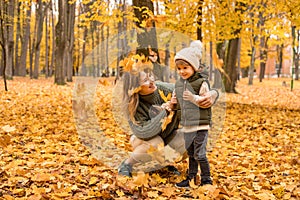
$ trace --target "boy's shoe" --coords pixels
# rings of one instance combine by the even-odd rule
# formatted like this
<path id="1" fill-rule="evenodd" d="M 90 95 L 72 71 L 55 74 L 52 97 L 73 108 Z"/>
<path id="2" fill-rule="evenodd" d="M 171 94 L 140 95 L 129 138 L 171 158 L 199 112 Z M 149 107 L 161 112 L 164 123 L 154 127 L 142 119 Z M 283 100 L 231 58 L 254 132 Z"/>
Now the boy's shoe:
<path id="1" fill-rule="evenodd" d="M 192 179 L 194 179 L 195 182 L 196 178 L 197 177 L 192 178 L 188 177 L 186 179 L 180 182 L 175 184 L 176 187 L 181 188 L 189 188 L 190 186 L 190 184 L 189 184 Z"/>
<path id="2" fill-rule="evenodd" d="M 121 175 L 125 176 L 132 177 L 132 166 L 129 164 L 125 163 L 125 161 L 123 161 L 119 167 L 118 170 L 118 174 Z"/>
<path id="3" fill-rule="evenodd" d="M 180 182 L 175 184 L 176 187 L 181 188 L 189 188 L 189 185 L 190 179 L 188 178 Z"/>
<path id="4" fill-rule="evenodd" d="M 212 185 L 212 180 L 210 179 L 206 180 L 201 181 L 201 185 L 200 183 L 201 186 L 208 185 Z"/>

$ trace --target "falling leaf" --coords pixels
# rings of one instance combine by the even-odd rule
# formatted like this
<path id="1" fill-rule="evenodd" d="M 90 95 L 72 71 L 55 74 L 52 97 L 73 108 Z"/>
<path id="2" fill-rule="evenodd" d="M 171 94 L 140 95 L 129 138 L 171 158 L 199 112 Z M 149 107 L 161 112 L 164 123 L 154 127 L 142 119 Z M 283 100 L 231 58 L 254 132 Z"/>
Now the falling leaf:
<path id="1" fill-rule="evenodd" d="M 99 79 L 99 83 L 102 85 L 107 86 L 111 84 L 105 79 Z"/>
<path id="2" fill-rule="evenodd" d="M 163 163 L 165 162 L 165 158 L 163 152 L 164 148 L 164 144 L 163 142 L 159 144 L 158 143 L 157 147 L 155 147 L 151 145 L 150 146 L 148 150 L 147 149 L 147 153 L 153 158 L 151 159 L 158 161 L 159 163 Z"/>

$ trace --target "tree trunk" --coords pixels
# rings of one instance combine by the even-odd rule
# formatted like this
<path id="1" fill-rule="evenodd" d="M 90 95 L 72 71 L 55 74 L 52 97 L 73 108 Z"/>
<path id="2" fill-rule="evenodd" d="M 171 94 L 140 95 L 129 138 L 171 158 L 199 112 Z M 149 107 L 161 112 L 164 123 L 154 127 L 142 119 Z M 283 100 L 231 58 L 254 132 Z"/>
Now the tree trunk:
<path id="1" fill-rule="evenodd" d="M 226 46 L 227 42 L 226 41 L 224 42 L 217 43 L 216 51 L 219 59 L 220 59 L 224 61 L 225 59 Z M 214 74 L 214 82 L 213 87 L 216 88 L 222 88 L 222 77 L 220 71 L 216 68 L 215 67 Z"/>
<path id="2" fill-rule="evenodd" d="M 165 74 L 164 72 L 165 76 L 164 81 L 166 82 L 170 82 L 170 44 L 168 43 L 166 43 L 165 56 Z"/>
<path id="3" fill-rule="evenodd" d="M 75 14 L 76 2 L 69 4 L 66 1 L 67 15 L 66 21 L 67 27 L 67 39 L 66 37 L 67 43 L 67 57 L 66 55 L 67 61 L 67 67 L 66 65 L 67 71 L 67 80 L 68 82 L 72 82 L 73 70 L 73 58 L 74 40 L 74 32 L 75 18 Z"/>
<path id="4" fill-rule="evenodd" d="M 58 17 L 58 21 L 55 28 L 56 32 L 55 31 L 56 37 L 56 48 L 55 55 L 56 59 L 55 74 L 55 83 L 59 85 L 64 85 L 65 83 L 64 63 L 64 59 L 65 45 L 66 44 L 65 37 L 66 34 L 65 29 L 66 31 L 65 17 L 66 13 L 65 2 L 64 0 L 58 0 L 58 8 L 59 12 Z"/>
<path id="5" fill-rule="evenodd" d="M 13 77 L 13 68 L 14 48 L 14 14 L 15 0 L 11 0 L 7 2 L 8 4 L 7 10 L 8 20 L 6 25 L 7 27 L 7 38 L 6 47 L 7 53 L 6 51 L 7 60 L 5 74 L 6 72 L 6 78 L 11 80 Z"/>
<path id="6" fill-rule="evenodd" d="M 135 15 L 139 20 L 136 24 L 139 28 L 143 30 L 143 31 L 137 34 L 137 40 L 138 44 L 137 53 L 141 55 L 145 55 L 147 58 L 149 55 L 149 51 L 148 49 L 150 45 L 152 51 L 156 52 L 158 56 L 158 63 L 160 63 L 159 52 L 158 54 L 156 31 L 155 27 L 155 23 L 153 20 L 149 20 L 149 16 L 148 16 L 144 13 L 143 13 L 146 9 L 141 7 L 147 7 L 150 11 L 154 12 L 154 8 L 153 3 L 151 0 L 133 0 L 134 12 Z M 146 21 L 146 27 L 142 27 L 141 24 Z"/>
<path id="7" fill-rule="evenodd" d="M 213 59 L 212 54 L 213 56 L 213 44 L 211 40 L 209 43 L 209 53 L 210 51 L 209 56 L 209 80 L 212 81 L 213 66 Z"/>
<path id="8" fill-rule="evenodd" d="M 263 78 L 264 80 L 266 66 L 267 56 L 267 41 L 264 35 L 262 38 L 261 36 L 260 43 L 260 68 L 259 77 L 259 81 L 262 82 Z"/>
<path id="9" fill-rule="evenodd" d="M 296 40 L 298 40 L 297 42 L 299 42 L 299 35 L 298 35 L 296 39 L 296 35 L 296 26 L 292 26 L 291 31 L 292 29 L 292 41 L 293 57 L 293 64 L 292 68 L 296 69 L 294 71 L 296 77 L 295 78 L 297 81 L 299 77 L 298 71 L 299 65 L 298 61 L 299 63 L 299 51 L 297 47 L 296 43 Z M 293 76 L 292 79 L 294 78 Z M 297 33 L 299 34 L 299 32 Z M 298 78 L 297 76 L 298 74 Z M 300 43 L 297 43 L 298 44 Z"/>
<path id="10" fill-rule="evenodd" d="M 37 17 L 35 20 L 33 32 L 33 38 L 30 34 L 29 39 L 30 37 L 29 46 L 30 62 L 29 73 L 31 80 L 33 77 L 33 63 L 35 50 L 34 49 L 36 43 L 36 39 L 37 35 L 36 37 L 37 31 L 36 32 L 37 22 Z M 35 9 L 35 10 L 39 9 L 37 7 L 37 3 Z M 36 16 L 38 15 L 36 12 Z"/>
<path id="11" fill-rule="evenodd" d="M 34 79 L 38 79 L 39 73 L 39 68 L 40 50 L 40 46 L 43 34 L 44 13 L 44 4 L 42 1 L 38 1 L 37 5 L 36 16 L 36 30 L 35 28 L 36 34 L 36 39 L 34 44 L 34 66 L 33 77 Z"/>
<path id="12" fill-rule="evenodd" d="M 300 55 L 299 48 L 297 48 L 296 56 L 295 61 L 295 80 L 299 80 L 299 67 Z M 300 43 L 300 30 L 298 30 L 297 33 L 297 44 L 300 44 L 299 41 Z"/>
<path id="13" fill-rule="evenodd" d="M 237 93 L 235 89 L 237 78 L 237 73 L 236 64 L 237 60 L 238 48 L 239 38 L 237 38 L 229 40 L 228 49 L 228 51 L 225 62 L 225 72 L 228 76 L 229 77 L 224 76 L 225 79 L 224 80 L 225 91 L 228 93 Z"/>
<path id="14" fill-rule="evenodd" d="M 45 67 L 44 65 L 45 77 L 48 78 L 49 76 L 49 44 L 48 46 L 49 41 L 49 37 L 47 37 L 51 34 L 49 34 L 48 25 L 48 8 L 49 4 L 48 2 L 45 8 Z"/>
<path id="15" fill-rule="evenodd" d="M 255 62 L 255 58 L 256 50 L 255 46 L 252 46 L 251 57 L 249 72 L 250 72 L 249 77 L 248 85 L 253 85 L 254 70 L 255 68 L 254 66 Z"/>
<path id="16" fill-rule="evenodd" d="M 240 80 L 240 72 L 241 66 L 240 68 L 241 54 L 241 44 L 242 40 L 243 39 L 239 38 L 238 44 L 238 48 L 237 63 L 237 80 Z"/>
<path id="17" fill-rule="evenodd" d="M 278 55 L 278 60 L 279 62 L 277 70 L 277 77 L 279 78 L 281 74 L 281 72 L 283 61 L 283 45 L 282 43 L 279 47 L 279 44 L 277 47 L 279 48 L 277 49 Z"/>
<path id="18" fill-rule="evenodd" d="M 26 65 L 27 58 L 27 54 L 29 46 L 30 27 L 31 15 L 31 7 L 29 6 L 27 6 L 26 15 L 23 25 L 23 36 L 21 40 L 21 52 L 19 66 L 20 71 L 19 75 L 25 77 L 26 75 L 26 69 L 27 63 Z"/>
<path id="19" fill-rule="evenodd" d="M 96 77 L 96 72 L 95 57 L 95 50 L 94 52 L 95 46 L 95 27 L 93 22 L 91 22 L 90 27 L 91 36 L 92 44 L 91 58 L 92 62 L 92 76 L 95 77 Z"/>
<path id="20" fill-rule="evenodd" d="M 16 41 L 15 46 L 15 54 L 14 58 L 15 58 L 14 64 L 15 68 L 14 73 L 15 75 L 19 76 L 20 72 L 20 68 L 19 63 L 20 59 L 19 58 L 19 41 L 20 37 L 21 25 L 20 17 L 21 13 L 19 12 L 21 12 L 20 7 L 22 4 L 17 0 L 17 3 L 15 4 L 19 5 L 17 7 L 17 26 L 15 40 Z"/>
<path id="21" fill-rule="evenodd" d="M 6 54 L 6 48 L 5 44 L 6 40 L 6 28 L 5 23 L 6 25 L 5 17 L 7 14 L 7 8 L 6 10 L 7 5 L 5 2 L 1 1 L 0 2 L 0 7 L 1 5 L 0 14 L 0 44 L 2 51 L 2 57 L 1 62 L 2 60 L 1 67 L 1 71 L 0 73 L 2 74 L 4 82 L 5 91 L 8 91 L 7 86 L 6 76 L 5 72 L 6 68 L 6 63 L 7 59 Z"/>
<path id="22" fill-rule="evenodd" d="M 51 16 L 52 32 L 52 47 L 51 58 L 51 62 L 49 71 L 49 75 L 51 76 L 53 75 L 53 71 L 55 62 L 55 53 L 56 47 L 55 32 L 56 34 L 55 27 L 55 23 L 54 14 L 55 8 L 56 6 L 52 4 L 54 3 L 51 1 L 49 2 L 51 6 Z"/>
<path id="23" fill-rule="evenodd" d="M 259 80 L 261 83 L 264 78 L 265 74 L 266 63 L 267 59 L 267 45 L 268 37 L 267 39 L 264 35 L 265 29 L 265 22 L 266 18 L 264 17 L 263 12 L 260 11 L 259 14 L 259 23 L 258 23 L 261 28 L 260 27 L 261 32 L 260 45 L 260 65 Z M 262 5 L 265 9 L 266 7 L 266 3 L 262 3 Z"/>
<path id="24" fill-rule="evenodd" d="M 122 59 L 123 59 L 124 51 L 123 52 L 121 37 L 120 37 L 122 33 L 122 29 L 121 22 L 118 22 L 118 28 L 117 43 L 118 52 L 117 63 L 117 73 L 116 80 L 118 80 L 120 75 L 119 64 Z"/>
<path id="25" fill-rule="evenodd" d="M 99 77 L 100 77 L 100 65 L 101 61 L 100 48 L 100 34 L 99 30 L 100 31 L 99 27 L 97 27 L 96 36 L 96 44 L 97 42 L 96 53 L 97 57 L 96 58 L 96 76 Z"/>
<path id="26" fill-rule="evenodd" d="M 100 45 L 102 47 L 100 47 L 103 53 L 101 55 L 100 65 L 101 75 L 102 76 L 104 72 L 105 64 L 106 57 L 107 51 L 105 51 L 105 45 L 104 40 L 105 42 L 104 30 L 104 26 L 102 26 L 101 29 L 100 33 L 101 37 L 101 41 L 102 41 Z"/>
<path id="27" fill-rule="evenodd" d="M 87 37 L 88 31 L 87 27 L 84 27 L 83 40 L 84 41 L 86 42 L 83 43 L 82 50 L 82 59 L 81 70 L 81 74 L 82 76 L 86 76 L 87 74 L 87 72 L 84 59 L 85 59 L 86 49 Z"/>
<path id="28" fill-rule="evenodd" d="M 106 51 L 105 58 L 105 64 L 106 68 L 105 71 L 107 78 L 109 75 L 109 56 L 108 58 L 109 54 L 108 52 L 109 46 L 109 36 L 110 30 L 108 25 L 107 28 L 106 42 L 105 53 Z"/>

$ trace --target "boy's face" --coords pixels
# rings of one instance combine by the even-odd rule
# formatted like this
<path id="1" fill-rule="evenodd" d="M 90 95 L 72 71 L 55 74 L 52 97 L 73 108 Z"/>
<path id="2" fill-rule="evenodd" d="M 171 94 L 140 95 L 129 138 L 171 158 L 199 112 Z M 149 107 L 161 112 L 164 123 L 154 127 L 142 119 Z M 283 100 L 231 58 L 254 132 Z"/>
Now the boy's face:
<path id="1" fill-rule="evenodd" d="M 186 63 L 187 64 L 183 64 L 179 63 L 181 64 L 176 64 L 178 74 L 182 77 L 181 78 L 185 80 L 191 77 L 195 72 L 194 68 L 188 64 Z"/>

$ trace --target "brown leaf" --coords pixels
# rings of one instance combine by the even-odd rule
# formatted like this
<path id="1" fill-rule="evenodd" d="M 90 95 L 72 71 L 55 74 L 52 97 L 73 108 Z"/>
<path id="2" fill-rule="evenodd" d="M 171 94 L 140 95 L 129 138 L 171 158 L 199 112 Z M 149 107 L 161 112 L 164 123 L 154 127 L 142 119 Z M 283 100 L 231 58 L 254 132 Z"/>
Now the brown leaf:
<path id="1" fill-rule="evenodd" d="M 39 173 L 35 175 L 31 178 L 32 181 L 41 182 L 47 182 L 56 178 L 50 174 L 44 173 Z"/>

